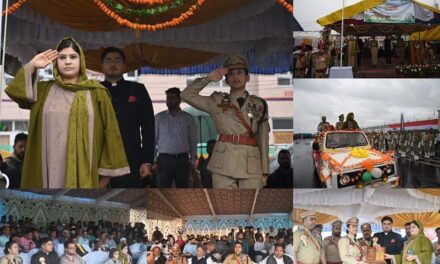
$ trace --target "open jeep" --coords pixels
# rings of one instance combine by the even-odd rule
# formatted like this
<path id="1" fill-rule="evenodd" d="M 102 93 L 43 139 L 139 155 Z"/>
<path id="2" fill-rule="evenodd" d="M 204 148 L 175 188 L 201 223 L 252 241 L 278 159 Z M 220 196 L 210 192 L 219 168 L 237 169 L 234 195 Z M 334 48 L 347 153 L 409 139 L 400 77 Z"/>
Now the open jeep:
<path id="1" fill-rule="evenodd" d="M 364 132 L 360 130 L 353 131 L 339 130 L 333 131 L 326 131 L 318 133 L 312 145 L 313 151 L 312 153 L 316 176 L 318 175 L 322 184 L 329 188 L 345 188 L 352 187 L 363 188 L 367 186 L 373 187 L 386 186 L 396 187 L 399 183 L 399 176 L 397 175 L 395 161 L 393 152 L 383 153 L 372 148 Z"/>

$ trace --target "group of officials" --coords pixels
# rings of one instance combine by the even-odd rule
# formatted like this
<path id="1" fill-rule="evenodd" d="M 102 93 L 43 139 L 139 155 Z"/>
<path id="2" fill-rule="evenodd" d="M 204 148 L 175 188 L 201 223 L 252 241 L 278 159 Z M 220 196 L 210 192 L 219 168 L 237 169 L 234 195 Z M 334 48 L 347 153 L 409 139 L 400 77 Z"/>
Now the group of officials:
<path id="1" fill-rule="evenodd" d="M 197 135 L 194 118 L 179 108 L 182 100 L 194 107 L 211 115 L 219 134 L 207 167 L 212 174 L 213 188 L 260 188 L 268 175 L 268 137 L 269 129 L 267 104 L 262 98 L 249 94 L 246 90 L 246 83 L 250 80 L 248 62 L 240 55 L 231 55 L 225 61 L 223 67 L 213 71 L 203 78 L 196 79 L 181 92 L 179 88 L 174 87 L 165 91 L 168 110 L 158 113 L 154 118 L 152 104 L 146 88 L 141 84 L 124 80 L 123 75 L 125 71 L 125 54 L 118 48 L 106 48 L 102 55 L 103 69 L 106 79 L 103 84 L 109 89 L 114 107 L 131 171 L 130 175 L 114 178 L 111 183 L 111 187 L 138 187 L 144 184 L 140 175 L 145 176 L 151 175 L 153 168 L 157 175 L 157 188 L 171 188 L 174 179 L 176 187 L 184 188 L 188 187 L 189 175 L 194 168 L 197 157 L 196 148 Z M 226 76 L 226 82 L 231 88 L 230 93 L 213 92 L 209 97 L 198 94 L 211 83 L 219 81 Z M 155 151 L 157 147 L 157 158 L 155 163 Z"/>
<path id="2" fill-rule="evenodd" d="M 374 263 L 401 264 L 399 263 L 408 264 L 412 263 L 423 264 L 440 263 L 440 246 L 439 242 L 432 243 L 424 234 L 423 224 L 418 221 L 413 221 L 405 224 L 406 234 L 405 238 L 393 231 L 393 219 L 388 216 L 383 217 L 381 221 L 383 231 L 372 235 L 372 228 L 370 223 L 365 223 L 360 226 L 362 238 L 356 237 L 359 225 L 359 219 L 355 217 L 348 219 L 346 223 L 347 236 L 342 236 L 342 221 L 338 220 L 332 222 L 332 235 L 323 239 L 320 231 L 315 224 L 316 220 L 316 214 L 310 210 L 300 214 L 302 225 L 298 230 L 294 232 L 293 244 L 294 264 L 367 264 L 372 261 L 368 255 L 370 251 L 382 251 L 382 262 L 376 258 Z M 440 228 L 436 228 L 437 236 L 440 239 Z"/>
<path id="3" fill-rule="evenodd" d="M 100 84 L 108 90 L 130 170 L 128 175 L 128 166 L 111 172 L 110 182 L 111 188 L 138 188 L 150 184 L 159 188 L 189 188 L 190 174 L 194 174 L 197 158 L 197 130 L 194 117 L 188 113 L 181 110 L 180 105 L 182 101 L 202 111 L 209 113 L 215 124 L 218 132 L 217 140 L 212 139 L 209 158 L 205 162 L 202 173 L 209 174 L 209 187 L 218 188 L 260 188 L 264 186 L 269 173 L 269 122 L 268 107 L 266 101 L 246 91 L 246 85 L 250 79 L 248 62 L 241 55 L 231 55 L 227 57 L 222 67 L 211 72 L 205 77 L 196 79 L 182 91 L 175 86 L 165 91 L 167 110 L 154 115 L 153 105 L 147 90 L 143 84 L 123 79 L 123 75 L 126 71 L 126 56 L 120 48 L 110 47 L 104 49 L 101 55 L 102 69 L 106 79 Z M 20 186 L 20 175 L 29 171 L 30 157 L 38 157 L 38 150 L 33 146 L 25 152 L 32 155 L 16 155 L 19 162 L 13 166 L 18 171 L 12 180 L 16 188 L 23 187 L 24 176 L 28 187 L 30 175 L 23 175 Z M 230 93 L 215 92 L 208 96 L 203 96 L 199 93 L 212 82 L 219 82 L 224 77 L 230 88 Z M 31 66 L 38 62 L 40 67 L 60 59 L 55 51 L 47 51 L 34 57 Z M 30 83 L 21 80 L 8 87 L 7 93 L 20 104 L 15 93 L 24 91 L 23 86 Z M 60 47 L 62 43 L 70 41 L 78 51 L 72 54 L 77 61 L 78 56 L 83 54 L 76 42 L 68 39 L 62 41 L 59 49 L 63 51 L 70 48 Z M 120 155 L 119 151 L 113 150 L 106 158 L 112 159 L 112 155 Z M 118 129 L 108 126 L 104 131 Z M 57 165 L 49 163 L 51 171 Z M 155 173 L 155 183 L 149 180 Z M 58 73 L 60 65 L 54 67 Z M 73 68 L 69 63 L 67 70 Z M 30 139 L 36 137 L 29 134 Z M 14 155 L 16 149 L 14 143 Z M 122 162 L 123 156 L 119 157 Z M 116 131 L 111 131 L 116 135 Z"/>
<path id="4" fill-rule="evenodd" d="M 359 126 L 357 122 L 354 118 L 354 113 L 350 112 L 352 113 L 349 113 L 344 122 L 344 114 L 339 115 L 339 120 L 334 126 L 330 124 L 330 123 L 326 121 L 326 116 L 321 116 L 321 121 L 318 126 L 317 129 L 318 132 L 321 132 L 335 130 L 360 130 Z"/>

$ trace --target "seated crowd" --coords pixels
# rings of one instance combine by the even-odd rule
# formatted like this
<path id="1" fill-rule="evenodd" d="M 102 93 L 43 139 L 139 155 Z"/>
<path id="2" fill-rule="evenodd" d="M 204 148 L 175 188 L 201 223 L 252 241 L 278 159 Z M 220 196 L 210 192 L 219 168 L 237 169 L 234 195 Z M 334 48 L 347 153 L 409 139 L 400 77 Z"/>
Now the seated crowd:
<path id="1" fill-rule="evenodd" d="M 239 227 L 238 232 L 233 230 L 227 235 L 220 236 L 212 235 L 196 235 L 192 234 L 184 235 L 180 229 L 176 239 L 172 234 L 164 237 L 157 227 L 153 233 L 150 240 L 146 234 L 145 225 L 141 223 L 125 225 L 104 221 L 74 222 L 72 217 L 68 223 L 53 222 L 47 227 L 38 227 L 31 218 L 25 218 L 15 222 L 11 216 L 8 220 L 3 216 L 0 225 L 0 264 L 39 264 L 43 263 L 48 264 L 87 264 L 91 263 L 104 264 L 206 264 L 221 263 L 236 264 L 237 261 L 243 264 L 259 263 L 264 264 L 292 264 L 291 252 L 293 251 L 292 241 L 293 241 L 292 229 L 280 229 L 276 231 L 272 226 L 265 233 L 259 228 L 255 231 L 253 227 Z"/>

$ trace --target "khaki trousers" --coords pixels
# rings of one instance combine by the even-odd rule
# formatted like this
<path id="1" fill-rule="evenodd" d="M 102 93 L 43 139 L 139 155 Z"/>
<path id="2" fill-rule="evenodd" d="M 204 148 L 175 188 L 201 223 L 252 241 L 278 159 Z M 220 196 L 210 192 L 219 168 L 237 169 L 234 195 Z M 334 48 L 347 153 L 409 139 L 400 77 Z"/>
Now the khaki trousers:
<path id="1" fill-rule="evenodd" d="M 220 174 L 214 173 L 212 174 L 213 188 L 218 189 L 258 189 L 263 187 L 262 183 L 263 185 L 262 178 L 235 178 Z"/>

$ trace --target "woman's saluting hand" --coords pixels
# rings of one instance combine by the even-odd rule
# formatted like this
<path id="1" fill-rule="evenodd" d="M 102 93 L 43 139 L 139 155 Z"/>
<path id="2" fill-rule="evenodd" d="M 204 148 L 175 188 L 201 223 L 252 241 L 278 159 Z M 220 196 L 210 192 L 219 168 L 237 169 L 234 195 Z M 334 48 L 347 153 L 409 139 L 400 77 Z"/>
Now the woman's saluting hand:
<path id="1" fill-rule="evenodd" d="M 36 55 L 30 62 L 31 66 L 32 64 L 33 69 L 39 69 L 44 68 L 53 62 L 58 56 L 58 51 L 50 49 Z"/>

